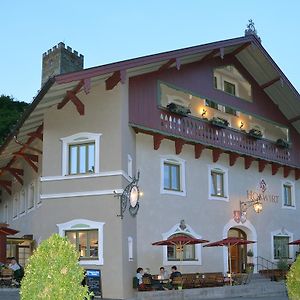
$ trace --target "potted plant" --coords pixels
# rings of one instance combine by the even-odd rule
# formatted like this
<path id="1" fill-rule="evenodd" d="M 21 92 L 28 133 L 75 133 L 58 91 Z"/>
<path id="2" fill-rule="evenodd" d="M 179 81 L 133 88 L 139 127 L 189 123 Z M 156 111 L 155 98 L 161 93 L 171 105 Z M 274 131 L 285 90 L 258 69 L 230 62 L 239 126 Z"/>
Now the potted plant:
<path id="1" fill-rule="evenodd" d="M 225 119 L 218 117 L 213 117 L 210 121 L 211 124 L 215 126 L 221 127 L 222 128 L 226 128 L 229 124 L 229 122 Z"/>
<path id="2" fill-rule="evenodd" d="M 286 276 L 289 269 L 289 267 L 287 259 L 282 258 L 281 257 L 277 263 L 277 267 L 280 271 L 281 275 L 279 279 L 284 279 Z"/>
<path id="3" fill-rule="evenodd" d="M 168 104 L 167 107 L 170 112 L 185 116 L 186 116 L 191 113 L 191 112 L 189 108 L 182 105 L 177 104 L 173 102 L 172 102 Z"/>
<path id="4" fill-rule="evenodd" d="M 251 263 L 247 263 L 246 268 L 246 273 L 253 273 L 254 267 L 254 263 L 250 262 Z"/>
<path id="5" fill-rule="evenodd" d="M 258 139 L 262 138 L 263 134 L 262 134 L 261 130 L 253 128 L 249 130 L 248 135 L 254 138 Z"/>
<path id="6" fill-rule="evenodd" d="M 290 147 L 290 143 L 289 142 L 285 140 L 280 138 L 281 139 L 277 139 L 276 144 L 278 146 L 282 148 L 288 148 Z"/>

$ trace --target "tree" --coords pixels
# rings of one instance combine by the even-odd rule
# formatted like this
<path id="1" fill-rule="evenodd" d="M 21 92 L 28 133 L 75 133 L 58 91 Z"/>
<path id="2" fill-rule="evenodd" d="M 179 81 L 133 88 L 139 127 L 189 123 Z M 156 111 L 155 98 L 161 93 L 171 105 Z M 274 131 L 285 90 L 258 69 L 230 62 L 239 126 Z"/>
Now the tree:
<path id="1" fill-rule="evenodd" d="M 60 299 L 77 300 L 90 299 L 90 297 L 87 286 L 81 286 L 84 276 L 84 271 L 78 262 L 79 254 L 76 250 L 73 244 L 71 244 L 67 238 L 61 238 L 58 234 L 54 234 L 48 239 L 42 242 L 32 256 L 30 257 L 29 262 L 25 270 L 25 275 L 21 283 L 21 300 L 43 299 L 48 300 L 56 300 Z"/>
<path id="2" fill-rule="evenodd" d="M 300 298 L 300 283 L 299 285 L 300 279 L 300 256 L 299 254 L 296 260 L 291 267 L 287 275 L 287 287 L 289 299 L 294 300 L 299 300 Z"/>
<path id="3" fill-rule="evenodd" d="M 0 145 L 4 142 L 5 138 L 10 132 L 13 128 L 24 111 L 28 106 L 28 103 L 16 101 L 14 101 L 13 97 L 7 96 L 5 95 L 1 95 L 0 98 Z"/>

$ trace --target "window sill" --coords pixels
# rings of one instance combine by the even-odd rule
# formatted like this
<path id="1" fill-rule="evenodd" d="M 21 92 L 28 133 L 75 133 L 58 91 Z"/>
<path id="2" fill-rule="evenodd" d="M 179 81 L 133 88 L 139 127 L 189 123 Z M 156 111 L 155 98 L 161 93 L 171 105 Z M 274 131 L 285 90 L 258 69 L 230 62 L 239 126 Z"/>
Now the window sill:
<path id="1" fill-rule="evenodd" d="M 294 206 L 290 205 L 292 206 L 284 205 L 281 207 L 284 209 L 292 210 L 296 210 L 296 206 Z"/>
<path id="2" fill-rule="evenodd" d="M 84 266 L 85 265 L 103 265 L 104 263 L 103 264 L 103 259 L 99 258 L 101 259 L 92 260 L 94 259 L 86 259 L 88 260 L 82 259 L 84 260 L 80 259 L 79 261 L 79 264 Z"/>
<path id="3" fill-rule="evenodd" d="M 221 196 L 213 195 L 209 195 L 209 198 L 207 199 L 211 200 L 215 200 L 228 202 L 229 200 L 228 196 Z"/>
<path id="4" fill-rule="evenodd" d="M 169 190 L 163 189 L 161 192 L 161 194 L 166 194 L 175 195 L 182 196 L 186 196 L 186 192 L 184 191 Z"/>

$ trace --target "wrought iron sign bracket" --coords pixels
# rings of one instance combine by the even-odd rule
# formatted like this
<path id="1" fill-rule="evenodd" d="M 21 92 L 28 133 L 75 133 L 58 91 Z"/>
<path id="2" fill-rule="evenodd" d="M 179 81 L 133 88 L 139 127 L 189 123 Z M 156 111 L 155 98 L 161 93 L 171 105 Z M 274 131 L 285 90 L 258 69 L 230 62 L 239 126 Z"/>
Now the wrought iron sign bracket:
<path id="1" fill-rule="evenodd" d="M 123 193 L 118 193 L 114 190 L 114 196 L 119 198 L 120 202 L 120 212 L 117 216 L 123 219 L 127 207 L 127 203 L 129 203 L 129 207 L 128 209 L 131 216 L 135 217 L 139 209 L 139 202 L 140 192 L 138 184 L 139 178 L 139 171 L 136 178 L 135 176 L 132 181 L 132 182 L 127 185 L 124 190 Z"/>

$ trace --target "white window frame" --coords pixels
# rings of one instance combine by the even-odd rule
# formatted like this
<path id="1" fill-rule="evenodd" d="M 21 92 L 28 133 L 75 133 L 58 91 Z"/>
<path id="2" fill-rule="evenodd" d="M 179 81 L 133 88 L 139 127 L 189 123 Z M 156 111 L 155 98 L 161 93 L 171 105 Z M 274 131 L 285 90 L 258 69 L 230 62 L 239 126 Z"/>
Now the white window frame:
<path id="1" fill-rule="evenodd" d="M 275 259 L 274 256 L 274 236 L 285 237 L 289 237 L 289 242 L 292 241 L 293 241 L 293 233 L 288 231 L 284 228 L 277 230 L 271 232 L 271 253 L 272 261 L 276 263 L 277 261 L 278 263 L 279 259 Z M 293 258 L 294 256 L 294 246 L 290 245 L 289 246 L 289 254 L 290 258 Z"/>
<path id="2" fill-rule="evenodd" d="M 81 132 L 70 136 L 65 137 L 60 139 L 62 142 L 62 175 L 65 176 L 69 176 L 83 175 L 81 174 L 69 174 L 69 146 L 73 144 L 78 144 L 95 142 L 95 171 L 90 175 L 97 174 L 100 172 L 100 138 L 102 134 L 100 133 Z"/>
<path id="3" fill-rule="evenodd" d="M 13 219 L 17 219 L 19 215 L 19 206 L 20 204 L 19 199 L 19 195 L 17 194 L 15 194 L 13 198 L 13 206 L 12 204 L 13 210 L 12 208 L 13 214 Z"/>
<path id="4" fill-rule="evenodd" d="M 128 261 L 130 262 L 134 261 L 133 252 L 133 238 L 130 236 L 128 236 Z"/>
<path id="5" fill-rule="evenodd" d="M 128 154 L 127 160 L 128 158 L 127 169 L 127 173 L 130 178 L 133 178 L 133 160 L 130 154 Z"/>
<path id="6" fill-rule="evenodd" d="M 187 261 L 181 261 L 175 260 L 177 261 L 171 260 L 169 262 L 167 255 L 167 247 L 169 246 L 162 246 L 163 250 L 163 261 L 162 265 L 168 266 L 176 264 L 177 265 L 202 265 L 202 245 L 200 244 L 196 244 L 195 247 L 195 260 Z M 175 234 L 181 234 L 190 236 L 198 239 L 202 239 L 202 236 L 198 234 L 187 224 L 185 224 L 185 229 L 180 228 L 180 223 L 174 225 L 168 232 L 162 233 L 162 239 L 165 240 Z"/>
<path id="7" fill-rule="evenodd" d="M 4 223 L 8 223 L 9 216 L 8 209 L 8 203 L 9 202 L 5 201 L 4 206 Z"/>
<path id="8" fill-rule="evenodd" d="M 208 165 L 208 199 L 211 200 L 217 200 L 224 201 L 228 202 L 229 200 L 228 179 L 228 169 L 220 165 Z M 212 181 L 211 172 L 213 171 L 220 172 L 220 170 L 223 174 L 223 181 L 224 187 L 223 185 L 224 191 L 224 197 L 212 195 Z"/>
<path id="9" fill-rule="evenodd" d="M 35 207 L 36 191 L 36 185 L 34 181 L 32 182 L 28 185 L 27 198 L 27 212 L 28 212 L 32 211 Z M 29 207 L 29 202 L 31 195 L 33 198 L 33 206 Z M 31 192 L 32 190 L 33 187 L 33 193 Z"/>
<path id="10" fill-rule="evenodd" d="M 27 209 L 26 196 L 25 189 L 22 189 L 19 193 L 19 212 L 20 216 L 22 216 L 26 214 Z M 23 207 L 24 209 L 22 212 Z"/>
<path id="11" fill-rule="evenodd" d="M 186 161 L 182 159 L 175 156 L 163 156 L 165 157 L 161 157 L 160 162 L 161 172 L 161 178 L 160 193 L 163 194 L 169 194 L 173 195 L 186 196 L 186 181 L 185 177 L 186 177 L 185 169 Z M 164 186 L 164 162 L 180 166 L 179 167 L 180 177 L 180 183 L 179 181 L 180 186 L 180 190 L 178 191 L 165 189 Z"/>
<path id="12" fill-rule="evenodd" d="M 295 192 L 295 183 L 293 181 L 287 180 L 283 180 L 281 181 L 282 197 L 282 208 L 286 209 L 290 209 L 294 210 L 296 209 Z M 291 187 L 291 196 L 292 204 L 291 206 L 285 205 L 284 193 L 284 185 L 287 185 Z"/>
<path id="13" fill-rule="evenodd" d="M 79 264 L 82 265 L 103 265 L 104 263 L 103 248 L 104 241 L 103 236 L 104 236 L 103 231 L 104 222 L 97 222 L 89 220 L 83 219 L 75 219 L 65 223 L 57 224 L 56 224 L 58 228 L 60 236 L 65 237 L 65 232 L 67 231 L 94 230 L 98 230 L 98 260 L 89 260 L 83 259 L 85 260 L 79 260 Z"/>

